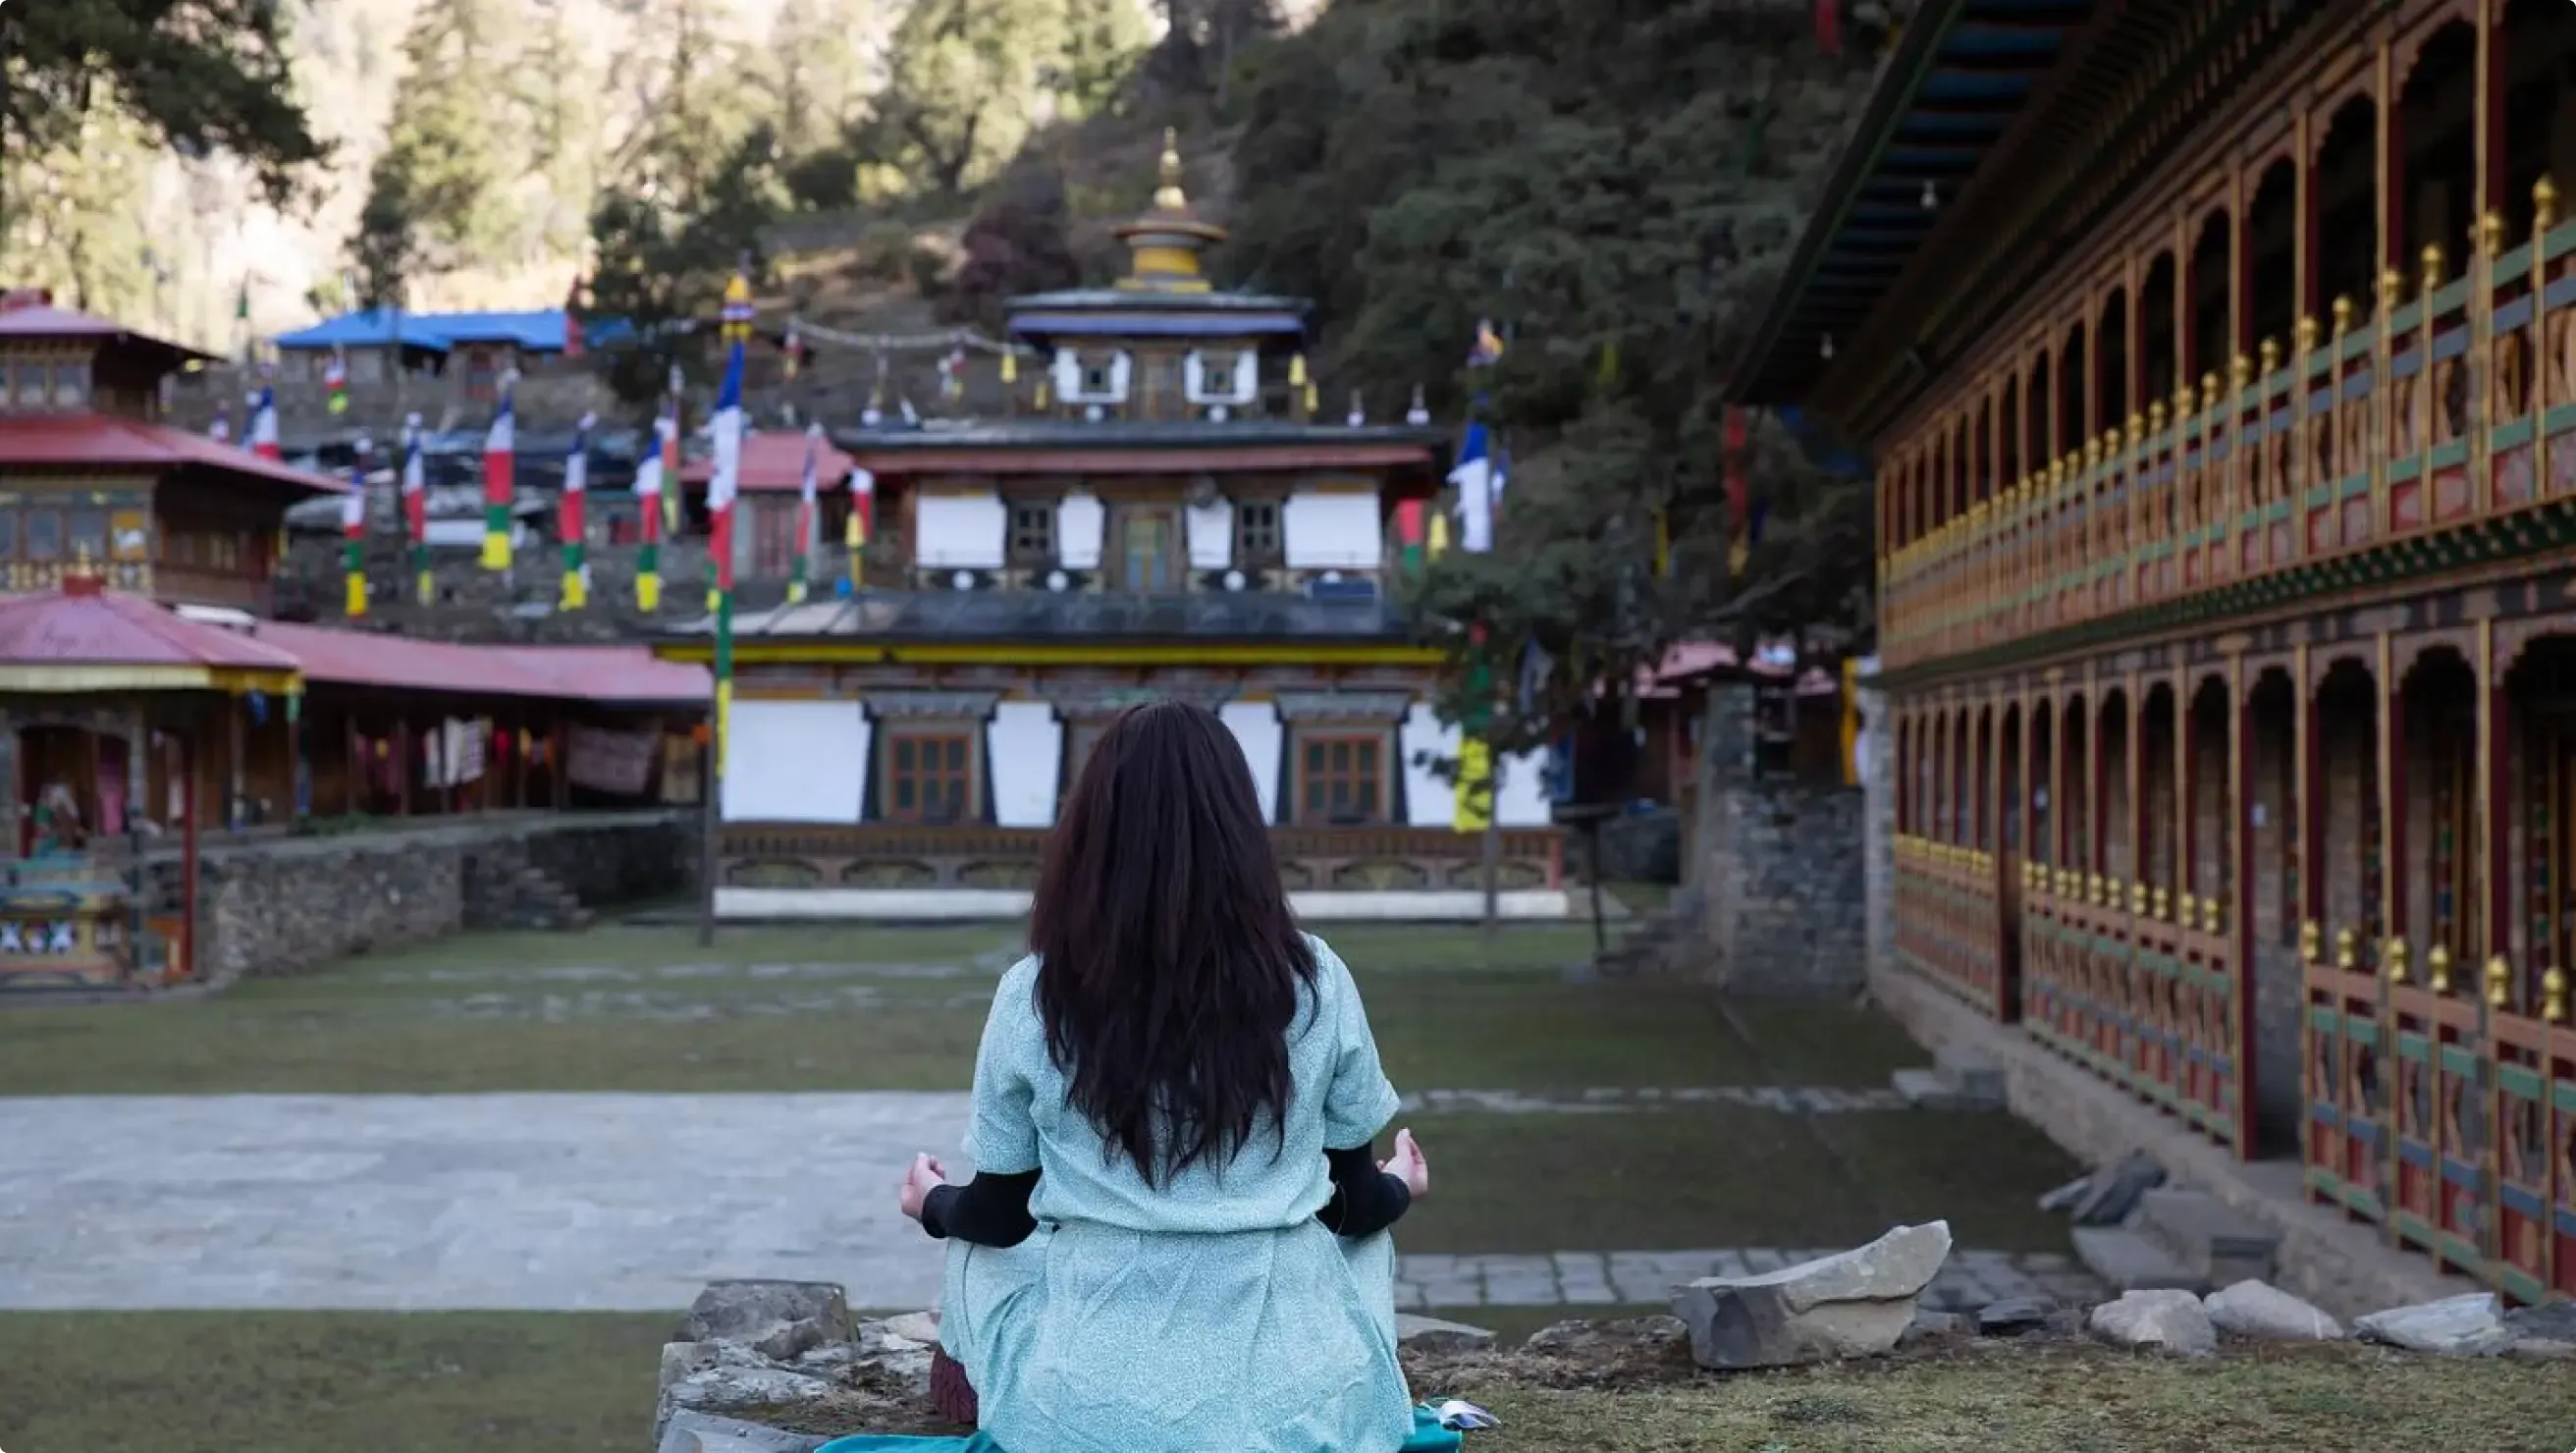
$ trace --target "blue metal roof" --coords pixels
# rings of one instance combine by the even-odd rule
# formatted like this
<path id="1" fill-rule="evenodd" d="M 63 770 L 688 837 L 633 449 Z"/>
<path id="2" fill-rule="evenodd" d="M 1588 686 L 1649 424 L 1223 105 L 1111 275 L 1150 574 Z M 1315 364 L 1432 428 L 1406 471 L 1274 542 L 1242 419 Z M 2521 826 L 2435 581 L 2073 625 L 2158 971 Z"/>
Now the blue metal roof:
<path id="1" fill-rule="evenodd" d="M 527 352 L 562 352 L 567 339 L 566 312 L 559 308 L 529 311 L 423 313 L 370 309 L 347 313 L 275 340 L 276 347 L 287 350 L 401 345 L 439 352 L 474 343 L 505 343 Z"/>
<path id="2" fill-rule="evenodd" d="M 1874 311 L 2010 128 L 2046 72 L 2056 65 L 2074 34 L 2095 17 L 2096 0 L 1927 0 L 1906 27 L 1898 49 L 1791 260 L 1786 281 L 1736 362 L 1729 393 L 1739 401 L 1773 405 L 1802 401 L 1824 369 L 1829 341 L 1851 341 Z"/>

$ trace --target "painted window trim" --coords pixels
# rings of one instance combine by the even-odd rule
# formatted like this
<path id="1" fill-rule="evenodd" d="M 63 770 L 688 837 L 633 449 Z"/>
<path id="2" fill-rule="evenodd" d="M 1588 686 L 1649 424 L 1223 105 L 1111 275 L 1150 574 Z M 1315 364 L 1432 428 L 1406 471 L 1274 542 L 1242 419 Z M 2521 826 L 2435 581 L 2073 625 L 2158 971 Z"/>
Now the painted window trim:
<path id="1" fill-rule="evenodd" d="M 885 823 L 929 827 L 974 826 L 982 821 L 985 790 L 983 767 L 984 731 L 980 724 L 956 719 L 930 718 L 877 723 L 874 748 L 877 759 L 877 820 Z M 933 822 L 916 808 L 908 816 L 897 809 L 894 788 L 898 779 L 895 747 L 903 741 L 962 741 L 965 745 L 966 799 L 958 816 L 947 822 Z M 918 785 L 919 775 L 917 768 L 913 778 Z"/>
<path id="2" fill-rule="evenodd" d="M 1288 724 L 1291 796 L 1282 815 L 1291 826 L 1325 826 L 1374 827 L 1395 825 L 1392 781 L 1397 733 L 1393 726 L 1336 722 L 1306 725 Z M 1360 823 L 1339 823 L 1310 816 L 1306 807 L 1307 747 L 1336 742 L 1367 743 L 1376 753 L 1376 810 Z"/>

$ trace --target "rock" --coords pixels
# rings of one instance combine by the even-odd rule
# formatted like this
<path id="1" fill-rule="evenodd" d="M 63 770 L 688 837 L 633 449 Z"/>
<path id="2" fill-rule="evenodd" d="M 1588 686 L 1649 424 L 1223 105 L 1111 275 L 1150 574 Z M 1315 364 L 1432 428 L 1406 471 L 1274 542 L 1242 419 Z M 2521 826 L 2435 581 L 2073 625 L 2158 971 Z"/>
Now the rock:
<path id="1" fill-rule="evenodd" d="M 1989 1337 L 2013 1337 L 2045 1327 L 2055 1309 L 2051 1303 L 2037 1298 L 2020 1297 L 1999 1300 L 1982 1307 L 1974 1318 L 1978 1335 Z"/>
<path id="2" fill-rule="evenodd" d="M 2451 1356 L 2494 1356 L 2506 1351 L 2516 1339 L 2501 1318 L 2497 1296 L 2491 1293 L 2472 1293 L 2374 1313 L 2357 1319 L 2355 1330 L 2363 1339 L 2409 1350 Z"/>
<path id="3" fill-rule="evenodd" d="M 2216 1333 L 2197 1296 L 2184 1290 L 2136 1290 L 2095 1308 L 2089 1321 L 2093 1334 L 2120 1345 L 2161 1350 L 2189 1356 L 2210 1356 L 2217 1351 Z"/>
<path id="4" fill-rule="evenodd" d="M 725 1363 L 690 1373 L 668 1388 L 667 1401 L 673 1412 L 691 1409 L 717 1413 L 809 1403 L 830 1396 L 836 1385 L 823 1378 L 778 1367 Z"/>
<path id="5" fill-rule="evenodd" d="M 1430 1352 L 1456 1352 L 1485 1350 L 1492 1347 L 1496 1334 L 1488 1329 L 1407 1313 L 1398 1313 L 1396 1317 L 1397 1340 L 1401 1348 Z"/>
<path id="6" fill-rule="evenodd" d="M 2514 1356 L 2556 1359 L 2576 1358 L 2576 1301 L 2561 1300 L 2532 1307 L 2521 1308 L 2505 1315 L 2502 1322 L 2513 1340 L 2509 1350 Z"/>
<path id="7" fill-rule="evenodd" d="M 2094 1172 L 2086 1195 L 2074 1206 L 2073 1219 L 2078 1226 L 2111 1226 L 2125 1221 L 2147 1191 L 2164 1184 L 2165 1170 L 2141 1151 Z"/>
<path id="8" fill-rule="evenodd" d="M 1882 1355 L 1892 1350 L 1916 1318 L 1916 1299 L 1939 1271 L 1952 1245 L 1946 1221 L 1895 1229 L 1867 1246 L 1762 1275 L 1704 1278 L 1676 1289 L 1673 1310 L 1689 1328 L 1694 1360 L 1711 1369 L 1781 1366 L 1833 1358 Z"/>
<path id="9" fill-rule="evenodd" d="M 886 1333 L 926 1345 L 939 1343 L 939 1318 L 935 1310 L 905 1314 L 886 1320 L 882 1325 Z"/>
<path id="10" fill-rule="evenodd" d="M 2220 1332 L 2272 1341 L 2330 1341 L 2343 1339 L 2345 1331 L 2336 1320 L 2294 1295 L 2257 1280 L 2243 1280 L 2210 1294 L 2202 1305 L 2213 1326 Z"/>
<path id="11" fill-rule="evenodd" d="M 836 1343 L 810 1349 L 798 1355 L 793 1361 L 794 1369 L 818 1376 L 831 1376 L 852 1366 L 860 1359 L 861 1351 L 858 1346 L 846 1343 Z M 919 1344 L 907 1344 L 908 1348 Z"/>
<path id="12" fill-rule="evenodd" d="M 657 1453 L 811 1453 L 830 1439 L 823 1436 L 793 1433 L 751 1422 L 690 1411 L 677 1412 L 665 1426 L 657 1444 Z"/>
<path id="13" fill-rule="evenodd" d="M 2041 1212 L 2060 1213 L 2072 1210 L 2092 1188 L 2092 1177 L 2088 1174 L 2066 1183 L 2040 1197 L 2037 1204 Z"/>
<path id="14" fill-rule="evenodd" d="M 1924 1308 L 1917 1311 L 1912 1321 L 1899 1338 L 1899 1347 L 1911 1347 L 1927 1342 L 1948 1340 L 1969 1335 L 1974 1330 L 1974 1319 L 1965 1314 Z"/>
<path id="15" fill-rule="evenodd" d="M 775 1361 L 786 1362 L 815 1347 L 854 1340 L 844 1290 L 837 1284 L 762 1280 L 729 1280 L 710 1283 L 698 1296 L 689 1313 L 683 1334 L 691 1341 L 740 1343 Z"/>
<path id="16" fill-rule="evenodd" d="M 1638 1318 L 1607 1320 L 1576 1319 L 1554 1323 L 1532 1334 L 1523 1346 L 1527 1351 L 1552 1355 L 1594 1355 L 1629 1350 L 1658 1354 L 1687 1340 L 1689 1330 L 1679 1319 L 1656 1314 Z"/>

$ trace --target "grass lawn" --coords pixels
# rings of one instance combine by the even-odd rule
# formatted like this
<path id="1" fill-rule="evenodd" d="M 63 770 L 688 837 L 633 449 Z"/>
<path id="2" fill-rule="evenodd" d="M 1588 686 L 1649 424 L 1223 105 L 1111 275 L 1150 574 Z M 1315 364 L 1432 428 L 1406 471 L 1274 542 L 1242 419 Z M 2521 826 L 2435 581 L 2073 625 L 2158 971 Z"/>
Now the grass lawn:
<path id="1" fill-rule="evenodd" d="M 2420 1449 L 2452 1453 L 2562 1453 L 2576 1442 L 2576 1384 L 2563 1365 L 2406 1359 L 2357 1348 L 2242 1355 L 2197 1364 L 2090 1349 L 2021 1347 L 1885 1365 L 1672 1381 L 1614 1391 L 1549 1387 L 1498 1369 L 1418 1393 L 1465 1395 L 1498 1412 L 1505 1427 L 1469 1438 L 1470 1453 L 1678 1453 L 1685 1449 L 1739 1453 L 2170 1453 L 2259 1448 L 2271 1453 Z M 257 1450 L 261 1453 L 449 1453 L 500 1447 L 516 1453 L 630 1453 L 644 1446 L 651 1414 L 655 1352 L 676 1322 L 672 1316 L 300 1314 L 0 1315 L 0 1445 L 40 1453 L 162 1453 L 175 1449 Z"/>
<path id="2" fill-rule="evenodd" d="M 994 978 L 1019 954 L 1012 931 L 1000 927 L 731 929 L 705 950 L 688 928 L 607 928 L 584 934 L 473 935 L 344 962 L 297 978 L 248 981 L 206 1000 L 135 1005 L 43 1006 L 0 1012 L 0 1094 L 964 1089 Z M 1871 1085 L 1920 1056 L 1882 1019 L 1837 1005 L 1761 1011 L 1749 1046 L 1702 989 L 1676 983 L 1577 983 L 1565 970 L 1589 959 L 1590 929 L 1574 925 L 1508 929 L 1489 950 L 1477 930 L 1351 925 L 1332 939 L 1360 976 L 1389 1070 L 1404 1087 L 1546 1090 L 1768 1083 Z"/>

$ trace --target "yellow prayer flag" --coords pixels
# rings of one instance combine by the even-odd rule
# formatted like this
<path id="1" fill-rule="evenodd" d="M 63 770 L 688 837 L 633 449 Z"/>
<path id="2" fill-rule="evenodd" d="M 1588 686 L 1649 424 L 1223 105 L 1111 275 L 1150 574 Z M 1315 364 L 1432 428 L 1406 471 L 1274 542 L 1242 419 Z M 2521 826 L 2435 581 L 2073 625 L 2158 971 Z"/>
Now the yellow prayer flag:
<path id="1" fill-rule="evenodd" d="M 1490 756 L 1487 743 L 1482 738 L 1466 738 L 1460 743 L 1458 775 L 1454 793 L 1453 829 L 1461 834 L 1482 832 L 1490 821 L 1492 806 L 1492 781 Z"/>

